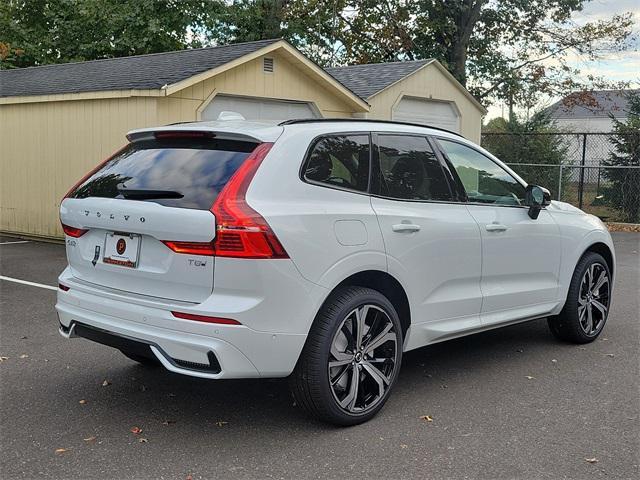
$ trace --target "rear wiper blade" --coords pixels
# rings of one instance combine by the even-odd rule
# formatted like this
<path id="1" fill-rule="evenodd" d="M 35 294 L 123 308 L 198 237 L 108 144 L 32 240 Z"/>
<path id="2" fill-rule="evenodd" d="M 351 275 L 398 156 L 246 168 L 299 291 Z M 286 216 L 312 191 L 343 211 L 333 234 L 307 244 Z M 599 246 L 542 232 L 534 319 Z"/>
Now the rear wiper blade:
<path id="1" fill-rule="evenodd" d="M 184 195 L 178 191 L 168 190 L 142 189 L 133 189 L 117 187 L 119 193 L 123 196 L 128 199 L 145 199 L 168 198 L 179 199 L 184 197 Z"/>

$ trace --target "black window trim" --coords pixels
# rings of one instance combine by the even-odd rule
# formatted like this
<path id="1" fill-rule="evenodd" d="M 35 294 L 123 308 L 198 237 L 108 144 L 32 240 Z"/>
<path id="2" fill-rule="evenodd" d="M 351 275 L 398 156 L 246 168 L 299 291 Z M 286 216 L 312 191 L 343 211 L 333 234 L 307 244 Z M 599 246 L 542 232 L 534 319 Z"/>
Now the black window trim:
<path id="1" fill-rule="evenodd" d="M 372 153 L 373 149 L 372 138 L 372 132 L 368 131 L 341 131 L 321 134 L 315 137 L 310 141 L 303 158 L 299 171 L 299 176 L 300 180 L 307 184 L 361 195 L 370 196 L 372 180 Z M 311 154 L 315 146 L 322 140 L 329 137 L 338 137 L 341 136 L 367 136 L 369 141 L 369 154 L 368 177 L 367 188 L 363 191 L 316 181 L 308 179 L 305 175 L 306 169 L 311 157 Z"/>
<path id="2" fill-rule="evenodd" d="M 512 175 L 493 159 L 482 152 L 473 146 L 453 138 L 436 135 L 432 135 L 432 138 L 439 152 L 446 164 L 451 174 L 455 176 L 457 187 L 462 189 L 464 195 L 465 201 L 458 203 L 463 203 L 467 205 L 490 207 L 499 207 L 512 208 L 529 209 L 529 206 L 523 205 L 510 205 L 494 203 L 489 204 L 480 202 L 473 202 L 469 200 L 461 180 L 454 167 L 439 141 L 443 140 L 462 145 L 476 152 L 489 160 L 502 169 L 512 178 L 526 190 L 528 184 L 523 184 L 520 180 Z"/>
<path id="3" fill-rule="evenodd" d="M 447 200 L 404 199 L 383 195 L 379 191 L 379 184 L 376 184 L 376 191 L 371 192 L 372 197 L 401 202 L 422 203 L 432 203 L 443 204 L 460 203 L 453 200 L 456 198 L 448 177 L 447 172 L 437 151 L 431 141 L 428 134 L 411 132 L 377 131 L 373 131 L 372 136 L 373 145 L 370 178 L 370 187 L 373 186 L 372 176 L 373 176 L 374 165 L 376 166 L 375 170 L 377 175 L 381 175 L 379 160 L 379 150 L 378 137 L 383 136 L 408 136 L 424 138 L 429 146 L 433 151 L 443 173 L 449 192 L 451 198 Z"/>

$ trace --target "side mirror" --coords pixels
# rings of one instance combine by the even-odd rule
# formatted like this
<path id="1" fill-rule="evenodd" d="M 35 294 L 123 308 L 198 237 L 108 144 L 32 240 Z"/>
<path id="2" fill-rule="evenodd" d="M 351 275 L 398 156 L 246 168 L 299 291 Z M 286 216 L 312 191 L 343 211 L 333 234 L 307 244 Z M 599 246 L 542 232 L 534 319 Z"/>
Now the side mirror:
<path id="1" fill-rule="evenodd" d="M 550 191 L 545 188 L 535 185 L 528 185 L 525 192 L 525 205 L 529 206 L 528 215 L 534 220 L 538 218 L 541 209 L 549 205 L 551 201 Z"/>

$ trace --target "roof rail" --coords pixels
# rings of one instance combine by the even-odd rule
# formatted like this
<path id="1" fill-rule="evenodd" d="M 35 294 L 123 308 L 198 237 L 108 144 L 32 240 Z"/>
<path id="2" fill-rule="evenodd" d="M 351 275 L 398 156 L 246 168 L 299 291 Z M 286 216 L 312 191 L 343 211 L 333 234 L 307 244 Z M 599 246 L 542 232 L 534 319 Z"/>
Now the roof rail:
<path id="1" fill-rule="evenodd" d="M 406 122 L 388 120 L 370 119 L 348 118 L 311 118 L 309 119 L 292 119 L 281 122 L 278 124 L 279 126 L 309 123 L 334 122 L 363 122 L 381 124 L 390 124 L 403 125 L 426 128 L 445 132 L 464 138 L 461 134 L 439 127 L 421 124 Z"/>

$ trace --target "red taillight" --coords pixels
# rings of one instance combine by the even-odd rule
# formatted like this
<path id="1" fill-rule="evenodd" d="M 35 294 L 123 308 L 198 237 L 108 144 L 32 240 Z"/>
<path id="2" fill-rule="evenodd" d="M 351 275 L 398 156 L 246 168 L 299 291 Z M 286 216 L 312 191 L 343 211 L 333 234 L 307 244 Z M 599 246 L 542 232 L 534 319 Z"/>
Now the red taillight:
<path id="1" fill-rule="evenodd" d="M 83 235 L 88 232 L 88 229 L 84 229 L 73 227 L 63 224 L 62 223 L 62 228 L 65 234 L 71 237 L 77 238 L 82 236 Z"/>
<path id="2" fill-rule="evenodd" d="M 189 320 L 211 323 L 230 325 L 241 325 L 241 323 L 235 320 L 226 318 L 208 316 L 195 314 L 178 312 L 172 311 L 172 315 L 178 318 Z"/>
<path id="3" fill-rule="evenodd" d="M 60 290 L 65 291 L 65 292 L 70 290 L 70 287 L 64 285 L 60 283 L 59 282 L 58 286 Z"/>
<path id="4" fill-rule="evenodd" d="M 213 242 L 194 242 L 172 241 L 161 241 L 173 251 L 177 253 L 184 254 L 202 255 L 209 256 L 213 256 L 215 253 Z"/>
<path id="5" fill-rule="evenodd" d="M 249 185 L 261 163 L 273 145 L 272 143 L 261 143 L 247 158 L 231 178 L 218 196 L 211 209 L 216 218 L 217 225 L 216 236 L 214 241 L 215 255 L 222 257 L 261 259 L 290 258 L 265 219 L 248 205 L 245 198 Z"/>

